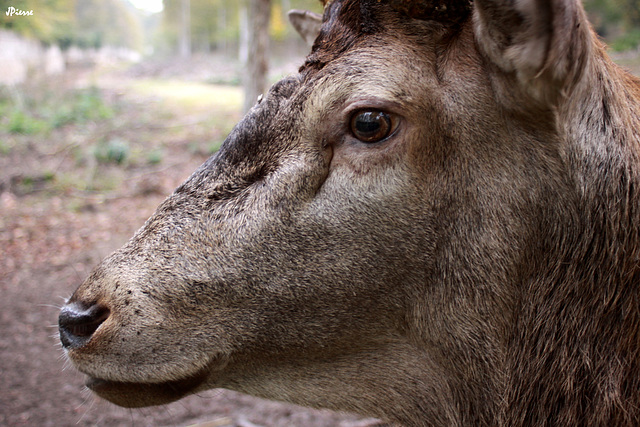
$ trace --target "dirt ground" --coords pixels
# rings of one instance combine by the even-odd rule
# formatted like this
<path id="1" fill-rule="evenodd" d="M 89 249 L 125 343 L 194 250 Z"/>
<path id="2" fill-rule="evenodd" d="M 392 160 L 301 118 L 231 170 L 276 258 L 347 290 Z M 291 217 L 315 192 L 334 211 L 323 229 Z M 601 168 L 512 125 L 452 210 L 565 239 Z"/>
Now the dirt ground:
<path id="1" fill-rule="evenodd" d="M 121 409 L 94 397 L 84 386 L 84 378 L 65 361 L 56 330 L 58 309 L 96 263 L 126 241 L 168 194 L 208 157 L 240 116 L 236 109 L 229 106 L 219 108 L 198 98 L 172 100 L 156 96 L 158 82 L 141 84 L 138 75 L 124 73 L 115 77 L 85 72 L 64 79 L 46 82 L 47 86 L 19 89 L 25 93 L 2 93 L 5 102 L 0 121 L 0 426 L 240 426 L 377 426 L 377 421 L 352 415 L 313 410 L 258 399 L 224 390 L 215 390 L 189 397 L 168 406 L 134 410 Z M 239 88 L 218 88 L 231 99 Z M 79 90 L 82 96 L 66 102 L 66 94 Z M 66 109 L 76 112 L 72 118 L 59 114 Z M 94 112 L 104 108 L 106 113 L 95 117 Z M 27 119 L 13 113 L 25 110 Z M 90 110 L 81 109 L 88 101 Z"/>

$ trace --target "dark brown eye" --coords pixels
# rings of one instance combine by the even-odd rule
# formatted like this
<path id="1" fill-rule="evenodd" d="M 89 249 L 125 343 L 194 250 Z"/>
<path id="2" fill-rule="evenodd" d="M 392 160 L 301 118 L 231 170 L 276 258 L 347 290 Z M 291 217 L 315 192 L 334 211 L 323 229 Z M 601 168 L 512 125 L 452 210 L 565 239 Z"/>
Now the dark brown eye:
<path id="1" fill-rule="evenodd" d="M 381 141 L 388 137 L 392 130 L 392 121 L 390 116 L 385 112 L 374 110 L 363 110 L 355 113 L 351 118 L 350 129 L 354 137 L 363 142 L 368 143 L 373 143 Z"/>

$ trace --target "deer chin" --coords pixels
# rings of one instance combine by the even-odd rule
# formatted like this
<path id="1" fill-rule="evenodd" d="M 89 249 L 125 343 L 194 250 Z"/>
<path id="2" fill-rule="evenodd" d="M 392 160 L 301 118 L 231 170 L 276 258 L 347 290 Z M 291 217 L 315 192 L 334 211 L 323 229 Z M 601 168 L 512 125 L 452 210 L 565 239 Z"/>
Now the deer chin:
<path id="1" fill-rule="evenodd" d="M 102 398 L 121 407 L 134 408 L 161 405 L 173 402 L 198 391 L 207 378 L 209 371 L 203 370 L 193 376 L 179 380 L 156 383 L 123 382 L 106 380 L 89 376 L 86 382 L 86 386 L 97 395 Z"/>

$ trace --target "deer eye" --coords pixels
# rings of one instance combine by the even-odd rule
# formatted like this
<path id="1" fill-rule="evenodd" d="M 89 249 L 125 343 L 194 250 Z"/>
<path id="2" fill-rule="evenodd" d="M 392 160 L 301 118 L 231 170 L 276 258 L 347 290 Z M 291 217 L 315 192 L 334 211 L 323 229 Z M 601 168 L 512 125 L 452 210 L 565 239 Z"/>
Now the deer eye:
<path id="1" fill-rule="evenodd" d="M 350 130 L 354 137 L 363 142 L 368 143 L 375 143 L 383 140 L 389 136 L 393 129 L 391 117 L 387 113 L 376 110 L 362 110 L 355 113 L 352 117 L 350 123 Z"/>

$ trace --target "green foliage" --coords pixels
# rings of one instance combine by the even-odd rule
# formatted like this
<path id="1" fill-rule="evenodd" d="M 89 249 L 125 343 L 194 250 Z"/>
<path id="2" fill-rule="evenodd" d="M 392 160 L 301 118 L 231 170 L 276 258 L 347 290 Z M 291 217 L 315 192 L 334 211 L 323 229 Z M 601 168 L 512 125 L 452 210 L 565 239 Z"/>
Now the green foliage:
<path id="1" fill-rule="evenodd" d="M 609 0 L 613 2 L 619 11 L 620 16 L 619 16 L 622 21 L 623 29 L 627 31 L 632 31 L 637 30 L 640 26 L 640 0 Z"/>
<path id="2" fill-rule="evenodd" d="M 208 51 L 216 47 L 218 43 L 230 40 L 237 40 L 239 33 L 239 11 L 242 2 L 232 2 L 221 0 L 189 0 L 189 14 L 191 43 L 195 50 Z M 183 0 L 164 0 L 163 29 L 164 38 L 173 46 L 177 46 L 182 24 L 182 12 Z"/>
<path id="3" fill-rule="evenodd" d="M 242 9 L 247 7 L 247 1 L 205 0 L 189 0 L 190 8 L 190 31 L 192 48 L 197 51 L 208 51 L 229 43 L 237 43 L 240 37 Z M 297 38 L 298 36 L 289 24 L 286 14 L 291 9 L 306 9 L 321 12 L 321 3 L 317 0 L 271 0 L 272 6 L 270 24 L 270 35 L 275 40 L 280 41 L 290 38 Z M 162 35 L 169 45 L 177 47 L 181 26 L 182 0 L 164 0 L 164 8 L 162 28 Z"/>
<path id="4" fill-rule="evenodd" d="M 282 7 L 282 5 L 278 3 L 274 3 L 272 7 L 270 19 L 270 37 L 275 40 L 281 41 L 285 39 L 288 34 L 289 24 Z"/>
<path id="5" fill-rule="evenodd" d="M 75 123 L 81 124 L 93 121 L 105 120 L 113 117 L 114 113 L 113 109 L 106 105 L 98 89 L 94 87 L 77 91 L 71 94 L 71 101 L 59 106 L 54 113 L 52 119 L 52 126 L 56 128 Z"/>
<path id="6" fill-rule="evenodd" d="M 584 7 L 595 30 L 609 42 L 617 45 L 616 49 L 626 49 L 629 47 L 634 48 L 633 41 L 634 37 L 631 33 L 635 32 L 640 26 L 640 0 L 583 0 Z"/>
<path id="7" fill-rule="evenodd" d="M 14 0 L 0 0 L 0 28 L 9 29 L 22 35 L 40 40 L 47 43 L 54 43 L 66 33 L 67 33 L 73 24 L 74 20 L 74 9 L 75 1 L 71 0 L 42 0 L 36 1 Z M 25 11 L 33 11 L 33 15 L 27 16 L 10 16 L 6 13 L 9 7 L 13 7 L 18 10 Z"/>
<path id="8" fill-rule="evenodd" d="M 588 13 L 591 22 L 595 30 L 601 35 L 606 37 L 618 24 L 621 19 L 622 12 L 619 6 L 620 0 L 584 0 L 583 4 Z"/>
<path id="9" fill-rule="evenodd" d="M 71 124 L 78 124 L 82 125 L 91 122 L 96 122 L 112 118 L 114 114 L 114 110 L 104 102 L 102 95 L 98 89 L 94 87 L 70 91 L 59 97 L 55 94 L 47 91 L 25 91 L 12 96 L 7 92 L 0 95 L 0 112 L 3 119 L 0 119 L 0 131 L 4 130 L 9 133 L 30 135 L 45 133 L 60 127 Z"/>
<path id="10" fill-rule="evenodd" d="M 136 14 L 135 10 L 129 3 L 122 0 L 81 0 L 76 3 L 75 12 L 75 25 L 74 42 L 81 47 L 122 46 L 138 49 L 142 47 L 143 39 L 141 19 Z"/>
<path id="11" fill-rule="evenodd" d="M 48 125 L 46 121 L 37 118 L 22 110 L 14 110 L 9 117 L 7 128 L 8 132 L 18 134 L 32 135 L 48 130 Z"/>
<path id="12" fill-rule="evenodd" d="M 638 48 L 640 45 L 640 29 L 635 29 L 624 34 L 613 41 L 610 46 L 615 51 L 625 51 Z"/>
<path id="13" fill-rule="evenodd" d="M 50 171 L 45 171 L 41 173 L 35 173 L 24 175 L 14 177 L 12 184 L 13 184 L 13 191 L 19 194 L 28 194 L 33 192 L 42 190 L 49 184 L 55 181 L 56 177 L 54 173 Z"/>
<path id="14" fill-rule="evenodd" d="M 164 155 L 163 150 L 159 148 L 153 150 L 148 153 L 146 158 L 148 163 L 153 165 L 161 163 L 163 159 Z"/>
<path id="15" fill-rule="evenodd" d="M 176 46 L 180 32 L 182 4 L 184 0 L 164 0 L 164 14 L 151 20 L 125 0 L 0 0 L 0 27 L 49 43 L 57 43 L 64 49 L 74 45 L 82 47 L 121 46 L 141 50 L 147 36 L 144 26 L 148 25 L 147 31 L 151 31 L 152 21 L 162 20 L 162 38 L 171 46 Z M 233 46 L 238 42 L 240 35 L 242 9 L 247 7 L 246 1 L 210 0 L 188 0 L 190 8 L 190 37 L 194 51 L 208 51 L 229 45 Z M 619 36 L 626 32 L 632 33 L 640 27 L 640 0 L 584 0 L 584 5 L 593 24 L 598 33 L 608 39 L 621 38 L 614 44 L 617 50 L 633 46 L 634 34 Z M 271 0 L 272 5 L 270 31 L 272 39 L 280 41 L 297 37 L 287 20 L 286 14 L 290 8 L 305 9 L 321 12 L 321 3 L 317 0 Z M 24 11 L 33 10 L 33 16 L 7 16 L 6 10 L 11 6 Z"/>
<path id="16" fill-rule="evenodd" d="M 11 152 L 11 148 L 10 144 L 3 139 L 0 139 L 0 155 L 7 155 Z"/>
<path id="17" fill-rule="evenodd" d="M 94 146 L 93 151 L 94 157 L 101 163 L 108 163 L 123 164 L 130 157 L 131 149 L 128 141 L 120 138 L 115 138 L 101 142 Z"/>
<path id="18" fill-rule="evenodd" d="M 73 45 L 98 48 L 105 45 L 118 46 L 124 46 L 134 49 L 140 49 L 143 43 L 142 18 L 138 11 L 125 0 L 36 0 L 32 1 L 18 0 L 0 0 L 0 28 L 8 29 L 24 36 L 37 39 L 46 43 L 56 43 L 63 49 Z M 8 16 L 6 12 L 10 6 L 23 11 L 34 11 L 32 16 Z"/>

